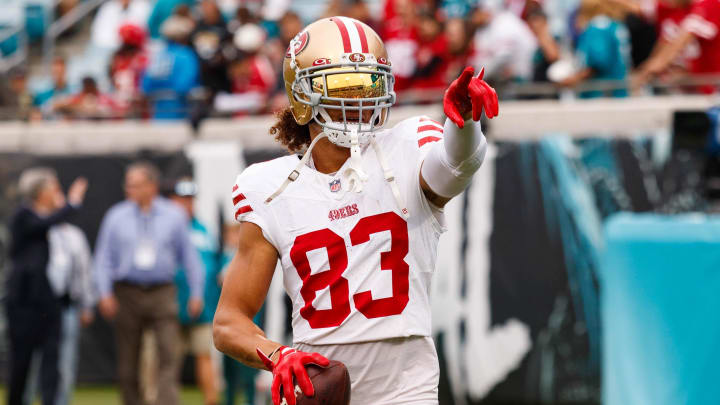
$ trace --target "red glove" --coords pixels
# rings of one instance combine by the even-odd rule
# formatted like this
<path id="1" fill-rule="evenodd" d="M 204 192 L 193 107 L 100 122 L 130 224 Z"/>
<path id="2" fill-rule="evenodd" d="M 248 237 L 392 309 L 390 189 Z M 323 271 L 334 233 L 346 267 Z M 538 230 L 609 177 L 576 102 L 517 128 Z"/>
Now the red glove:
<path id="1" fill-rule="evenodd" d="M 484 67 L 477 77 L 473 77 L 474 71 L 473 67 L 466 67 L 458 79 L 452 82 L 446 91 L 443 99 L 444 111 L 447 117 L 455 123 L 460 128 L 464 127 L 465 116 L 472 110 L 472 120 L 477 121 L 481 118 L 482 111 L 484 107 L 487 117 L 491 119 L 498 115 L 499 110 L 498 99 L 495 90 L 484 81 L 482 79 L 484 75 Z"/>
<path id="2" fill-rule="evenodd" d="M 273 405 L 280 405 L 281 399 L 280 391 L 283 387 L 283 393 L 288 405 L 295 405 L 296 403 L 294 379 L 300 388 L 303 394 L 307 397 L 312 397 L 314 394 L 314 388 L 305 368 L 306 364 L 315 364 L 322 367 L 327 367 L 329 364 L 329 360 L 323 356 L 317 353 L 309 353 L 303 352 L 284 346 L 279 349 L 280 354 L 278 359 L 274 364 L 258 347 L 257 353 L 260 358 L 268 369 L 273 373 L 273 380 L 271 390 Z"/>

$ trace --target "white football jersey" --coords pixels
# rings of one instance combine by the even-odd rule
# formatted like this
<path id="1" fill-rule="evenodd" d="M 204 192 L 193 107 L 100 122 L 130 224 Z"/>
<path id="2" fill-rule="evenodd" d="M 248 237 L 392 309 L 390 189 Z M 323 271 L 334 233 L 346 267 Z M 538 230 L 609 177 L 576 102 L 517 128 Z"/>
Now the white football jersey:
<path id="1" fill-rule="evenodd" d="M 239 176 L 232 191 L 236 220 L 254 223 L 261 228 L 265 237 L 279 252 L 286 291 L 293 303 L 292 316 L 294 343 L 320 344 L 339 344 L 373 341 L 399 337 L 431 336 L 430 283 L 435 268 L 437 243 L 444 229 L 442 213 L 428 203 L 421 190 L 419 174 L 422 161 L 433 143 L 442 138 L 442 125 L 425 117 L 417 117 L 403 121 L 393 128 L 379 131 L 376 140 L 392 170 L 409 213 L 407 221 L 403 216 L 371 145 L 362 151 L 362 167 L 369 176 L 360 193 L 348 191 L 342 168 L 334 175 L 320 173 L 309 166 L 302 167 L 298 178 L 270 203 L 264 202 L 282 184 L 298 163 L 299 155 L 286 156 L 250 166 Z"/>

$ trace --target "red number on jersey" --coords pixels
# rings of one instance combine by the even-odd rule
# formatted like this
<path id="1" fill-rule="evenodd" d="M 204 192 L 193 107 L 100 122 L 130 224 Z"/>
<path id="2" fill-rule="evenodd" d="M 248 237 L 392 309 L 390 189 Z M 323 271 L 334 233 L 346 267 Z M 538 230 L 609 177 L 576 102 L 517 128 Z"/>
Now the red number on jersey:
<path id="1" fill-rule="evenodd" d="M 374 300 L 370 291 L 366 291 L 355 294 L 353 298 L 356 308 L 368 318 L 374 318 L 400 314 L 405 308 L 409 300 L 409 266 L 404 260 L 409 250 L 407 223 L 393 211 L 364 218 L 360 220 L 350 233 L 351 242 L 353 246 L 368 242 L 371 234 L 389 230 L 391 235 L 391 250 L 381 253 L 381 270 L 392 270 L 392 290 L 393 294 L 391 297 Z"/>
<path id="2" fill-rule="evenodd" d="M 290 257 L 303 283 L 301 292 L 305 305 L 300 311 L 301 315 L 309 322 L 312 328 L 338 327 L 347 317 L 351 311 L 348 297 L 349 293 L 348 281 L 341 276 L 348 264 L 348 258 L 343 238 L 328 229 L 317 230 L 297 237 L 290 252 Z M 330 269 L 311 275 L 311 268 L 307 256 L 307 252 L 325 247 L 327 251 Z M 318 310 L 311 304 L 316 296 L 316 292 L 330 286 L 330 293 L 332 308 L 325 310 Z"/>
<path id="3" fill-rule="evenodd" d="M 344 239 L 327 228 L 309 233 L 297 237 L 290 252 L 291 259 L 302 281 L 301 294 L 306 304 L 299 312 L 314 329 L 339 326 L 350 314 L 348 280 L 341 276 L 348 266 L 348 258 Z M 409 266 L 404 260 L 409 250 L 407 222 L 394 212 L 389 212 L 368 217 L 362 218 L 350 232 L 350 238 L 353 246 L 368 242 L 372 234 L 390 230 L 391 240 L 391 250 L 381 253 L 381 270 L 392 270 L 392 296 L 387 298 L 373 299 L 370 291 L 359 292 L 352 297 L 358 311 L 368 318 L 374 318 L 401 314 L 409 302 Z M 326 247 L 330 269 L 312 275 L 307 256 L 307 252 Z M 331 309 L 317 310 L 312 304 L 317 292 L 330 286 Z"/>

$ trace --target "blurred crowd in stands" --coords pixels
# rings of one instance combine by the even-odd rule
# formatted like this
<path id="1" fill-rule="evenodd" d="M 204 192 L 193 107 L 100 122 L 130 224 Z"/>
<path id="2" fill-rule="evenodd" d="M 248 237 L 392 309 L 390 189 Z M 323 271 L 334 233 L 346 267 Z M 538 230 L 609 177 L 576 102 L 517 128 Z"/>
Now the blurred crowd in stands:
<path id="1" fill-rule="evenodd" d="M 633 91 L 644 93 L 663 91 L 646 84 L 685 82 L 691 77 L 705 79 L 704 85 L 684 85 L 673 91 L 714 93 L 718 86 L 712 75 L 720 73 L 720 0 L 329 0 L 324 11 L 308 18 L 292 11 L 302 6 L 303 1 L 129 0 L 108 0 L 98 10 L 93 22 L 90 47 L 106 51 L 104 73 L 68 83 L 66 76 L 66 60 L 60 54 L 53 59 L 48 88 L 29 90 L 25 69 L 10 71 L 5 90 L 0 89 L 0 105 L 16 107 L 12 118 L 37 119 L 69 119 L 132 118 L 189 119 L 194 122 L 208 116 L 239 116 L 277 111 L 287 103 L 282 76 L 282 61 L 289 42 L 310 20 L 324 16 L 343 15 L 361 20 L 375 29 L 384 40 L 393 66 L 399 103 L 437 102 L 448 83 L 467 65 L 485 68 L 485 79 L 497 87 L 502 98 L 539 96 L 503 91 L 524 83 L 552 83 L 546 97 L 558 97 L 559 89 L 576 89 L 576 97 L 625 97 Z"/>

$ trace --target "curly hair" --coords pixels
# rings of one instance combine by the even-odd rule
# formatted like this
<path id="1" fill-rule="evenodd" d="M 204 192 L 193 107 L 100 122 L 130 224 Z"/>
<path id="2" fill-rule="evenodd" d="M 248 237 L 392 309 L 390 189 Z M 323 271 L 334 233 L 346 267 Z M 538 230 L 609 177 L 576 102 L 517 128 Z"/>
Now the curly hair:
<path id="1" fill-rule="evenodd" d="M 270 134 L 274 135 L 276 140 L 285 146 L 291 152 L 296 152 L 308 146 L 311 142 L 310 133 L 308 125 L 299 125 L 295 120 L 289 106 L 284 109 L 276 113 L 277 122 L 270 128 Z"/>

